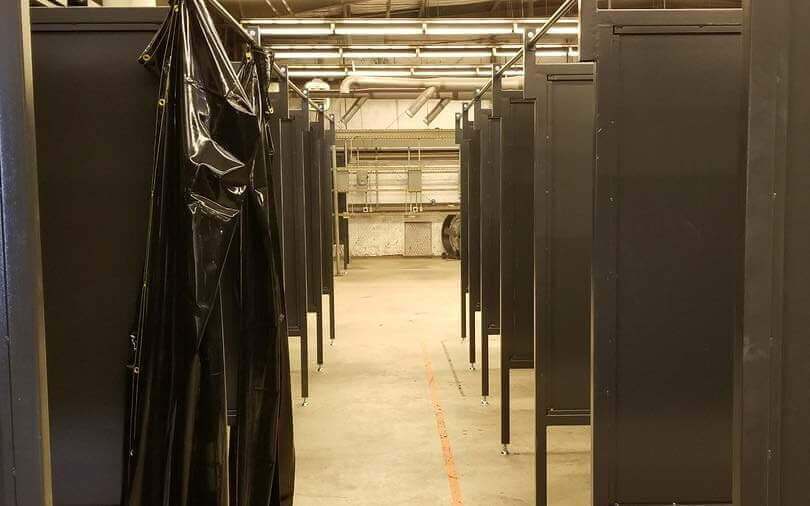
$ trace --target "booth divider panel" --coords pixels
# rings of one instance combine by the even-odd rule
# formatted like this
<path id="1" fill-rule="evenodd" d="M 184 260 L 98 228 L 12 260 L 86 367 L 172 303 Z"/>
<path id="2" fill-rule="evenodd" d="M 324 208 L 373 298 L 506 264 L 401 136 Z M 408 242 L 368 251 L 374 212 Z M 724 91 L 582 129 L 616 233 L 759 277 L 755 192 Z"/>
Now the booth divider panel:
<path id="1" fill-rule="evenodd" d="M 500 269 L 499 265 L 500 251 L 499 211 L 500 207 L 499 195 L 501 154 L 500 145 L 500 119 L 491 119 L 491 111 L 487 110 L 476 111 L 476 122 L 480 127 L 481 150 L 480 197 L 478 204 L 480 208 L 480 220 L 481 300 L 482 338 L 488 334 L 498 334 L 500 330 Z"/>
<path id="2" fill-rule="evenodd" d="M 473 169 L 472 153 L 474 130 L 472 122 L 468 120 L 468 112 L 465 111 L 461 119 L 462 125 L 461 168 L 463 172 L 462 199 L 462 284 L 469 298 L 468 303 L 462 304 L 467 306 L 466 310 L 469 332 L 469 362 L 473 365 L 476 361 L 476 334 L 475 317 L 476 305 L 475 298 L 474 271 L 477 264 L 477 257 L 474 253 L 476 240 L 473 236 L 475 229 L 473 216 L 477 209 L 472 191 L 473 181 L 477 174 Z"/>
<path id="3" fill-rule="evenodd" d="M 135 61 L 165 17 L 166 9 L 124 9 L 125 13 L 96 13 L 94 9 L 32 9 L 32 49 L 42 250 L 52 474 L 54 504 L 121 504 L 128 388 L 129 334 L 135 319 L 138 291 L 132 289 L 141 283 L 150 195 L 158 79 Z"/>
<path id="4" fill-rule="evenodd" d="M 543 378 L 542 401 L 545 424 L 589 424 L 590 388 L 591 259 L 593 224 L 593 206 L 594 94 L 593 67 L 589 64 L 539 66 L 536 78 L 544 83 L 537 98 L 539 138 L 545 140 L 538 145 L 538 157 L 543 165 L 543 171 L 535 181 L 536 342 Z"/>
<path id="5" fill-rule="evenodd" d="M 501 353 L 509 368 L 533 368 L 534 350 L 534 294 L 531 280 L 533 276 L 533 215 L 531 211 L 533 202 L 534 138 L 534 100 L 513 100 L 509 104 L 510 109 L 508 121 L 503 122 L 503 153 L 508 153 L 501 168 L 500 252 L 501 302 Z"/>
<path id="6" fill-rule="evenodd" d="M 306 238 L 307 242 L 307 301 L 308 311 L 322 313 L 322 295 L 322 233 L 321 228 L 322 218 L 320 176 L 321 170 L 323 142 L 323 118 L 322 120 L 310 123 L 309 131 L 305 137 L 308 141 L 305 147 L 307 156 L 304 173 L 307 210 L 306 214 L 307 222 Z"/>
<path id="7" fill-rule="evenodd" d="M 481 310 L 481 219 L 480 196 L 481 188 L 480 184 L 481 162 L 481 135 L 480 126 L 473 122 L 470 127 L 470 141 L 468 170 L 469 198 L 468 214 L 469 218 L 469 249 L 468 256 L 470 307 L 470 314 Z M 475 317 L 471 316 L 471 326 Z"/>
<path id="8" fill-rule="evenodd" d="M 597 107 L 598 111 L 594 262 L 594 504 L 682 504 L 729 503 L 731 498 L 732 370 L 736 317 L 738 238 L 741 233 L 740 202 L 742 155 L 741 36 L 731 27 L 602 26 L 599 30 Z"/>
<path id="9" fill-rule="evenodd" d="M 321 255 L 322 267 L 322 293 L 333 296 L 334 278 L 333 252 L 334 236 L 334 216 L 332 160 L 332 154 L 331 149 L 335 142 L 334 138 L 335 134 L 332 122 L 326 121 L 325 125 L 330 128 L 325 128 L 321 152 L 320 178 L 321 200 L 321 228 L 322 234 L 321 241 L 322 251 Z"/>
<path id="10" fill-rule="evenodd" d="M 466 122 L 461 115 L 457 115 L 456 122 L 456 140 L 459 145 L 460 162 L 459 167 L 460 205 L 461 226 L 460 249 L 460 298 L 461 320 L 461 336 L 463 340 L 467 335 L 467 306 L 466 295 L 469 291 L 468 246 L 469 241 L 468 232 L 468 209 L 469 204 L 468 179 L 468 171 L 467 167 L 469 158 L 468 145 L 465 139 L 463 126 Z"/>
<path id="11" fill-rule="evenodd" d="M 304 124 L 301 111 L 291 111 L 291 119 L 281 121 L 281 137 L 280 142 L 283 155 L 281 162 L 283 174 L 284 240 L 284 255 L 285 295 L 287 306 L 287 326 L 290 335 L 299 335 L 306 330 L 306 247 L 305 228 L 306 210 L 304 194 Z"/>

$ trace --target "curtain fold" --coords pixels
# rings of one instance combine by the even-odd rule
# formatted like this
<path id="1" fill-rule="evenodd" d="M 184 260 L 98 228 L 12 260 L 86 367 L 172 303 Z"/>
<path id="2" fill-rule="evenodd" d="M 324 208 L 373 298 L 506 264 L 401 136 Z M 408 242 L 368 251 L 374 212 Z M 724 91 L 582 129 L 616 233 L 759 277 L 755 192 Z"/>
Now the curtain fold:
<path id="1" fill-rule="evenodd" d="M 274 147 L 269 126 L 268 71 L 273 62 L 262 49 L 245 41 L 235 65 L 217 30 L 216 10 L 209 9 L 210 0 L 177 0 L 160 30 L 140 56 L 140 62 L 160 76 L 161 84 L 157 101 L 152 188 L 146 256 L 136 324 L 132 336 L 131 385 L 125 496 L 128 506 L 247 506 L 292 504 L 294 476 L 291 400 L 279 230 L 270 168 Z"/>

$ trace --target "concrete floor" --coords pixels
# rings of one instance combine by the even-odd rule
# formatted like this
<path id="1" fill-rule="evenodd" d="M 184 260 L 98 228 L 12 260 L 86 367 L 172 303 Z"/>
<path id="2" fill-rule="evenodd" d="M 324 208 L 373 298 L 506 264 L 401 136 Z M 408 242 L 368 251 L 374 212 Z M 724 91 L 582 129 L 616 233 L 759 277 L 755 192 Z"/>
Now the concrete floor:
<path id="1" fill-rule="evenodd" d="M 467 342 L 460 339 L 459 290 L 459 262 L 450 260 L 389 257 L 354 259 L 347 275 L 336 279 L 336 340 L 334 346 L 326 346 L 324 371 L 316 372 L 313 364 L 310 369 L 310 398 L 307 407 L 301 407 L 298 338 L 291 340 L 296 451 L 297 455 L 295 505 L 534 505 L 533 371 L 512 371 L 512 455 L 500 455 L 498 337 L 490 338 L 491 394 L 487 407 L 480 403 L 480 370 L 469 370 Z M 590 430 L 586 427 L 568 427 L 549 430 L 549 504 L 556 506 L 585 506 L 590 504 Z M 310 358 L 314 360 L 314 337 L 310 339 Z M 447 435 L 440 438 L 442 421 Z"/>

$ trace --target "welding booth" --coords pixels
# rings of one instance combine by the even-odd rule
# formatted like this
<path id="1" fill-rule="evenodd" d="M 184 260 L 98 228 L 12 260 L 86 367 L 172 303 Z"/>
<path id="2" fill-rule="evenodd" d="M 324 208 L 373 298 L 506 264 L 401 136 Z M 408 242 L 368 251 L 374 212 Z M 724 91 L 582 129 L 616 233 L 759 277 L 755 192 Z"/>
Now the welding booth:
<path id="1" fill-rule="evenodd" d="M 167 64 L 169 54 L 176 60 L 205 57 L 185 54 L 173 42 L 178 25 L 164 26 L 170 9 L 31 9 L 31 46 L 36 133 L 45 338 L 50 459 L 54 505 L 119 505 L 140 485 L 148 504 L 156 488 L 138 469 L 141 450 L 153 444 L 171 446 L 170 441 L 140 437 L 148 430 L 140 421 L 151 409 L 143 398 L 156 404 L 167 383 L 153 394 L 145 381 L 153 355 L 144 328 L 156 309 L 144 300 L 170 302 L 146 281 L 168 279 L 170 268 L 162 273 L 144 275 L 168 260 L 157 237 L 170 229 L 174 171 L 161 172 L 157 167 L 169 167 L 172 146 L 179 142 L 166 118 L 180 112 Z M 194 27 L 217 30 L 211 48 L 220 43 L 231 59 L 232 71 L 223 71 L 221 80 L 246 91 L 255 111 L 268 110 L 250 117 L 267 119 L 268 131 L 263 144 L 268 178 L 249 193 L 267 201 L 264 218 L 244 210 L 234 232 L 228 232 L 229 213 L 218 191 L 203 199 L 195 238 L 206 243 L 208 265 L 199 277 L 218 261 L 222 271 L 204 337 L 221 333 L 226 343 L 224 354 L 203 353 L 202 368 L 225 367 L 228 387 L 196 401 L 198 406 L 225 405 L 228 426 L 195 428 L 200 437 L 227 438 L 227 454 L 243 472 L 228 485 L 232 493 L 257 494 L 292 495 L 292 475 L 276 466 L 266 490 L 243 476 L 265 469 L 233 456 L 256 441 L 247 428 L 235 434 L 242 409 L 249 411 L 261 429 L 265 415 L 282 425 L 291 425 L 286 336 L 301 336 L 301 397 L 308 397 L 307 312 L 317 313 L 317 366 L 323 365 L 323 294 L 334 308 L 332 268 L 332 205 L 331 148 L 334 142 L 334 119 L 314 107 L 275 62 L 261 74 L 260 46 L 232 20 L 207 2 L 186 2 L 180 11 L 191 20 L 191 38 L 200 36 Z M 251 396 L 242 392 L 242 383 L 260 386 L 276 377 L 268 393 L 281 413 L 262 415 Z M 243 128 L 211 92 L 206 95 L 208 112 L 193 114 L 204 122 L 211 118 L 230 129 Z M 272 272 L 283 285 L 269 295 L 243 287 L 237 297 L 240 275 L 260 279 Z M 278 335 L 284 338 L 268 356 L 251 346 L 251 332 L 258 333 L 259 345 L 278 320 Z M 249 88 L 259 75 L 281 92 L 267 97 L 272 107 L 263 106 Z M 236 158 L 239 141 L 213 123 L 206 127 Z M 269 244 L 249 246 L 249 227 L 270 226 Z M 235 235 L 226 256 L 212 248 L 214 230 Z M 226 159 L 200 148 L 203 167 L 212 167 Z M 260 307 L 280 303 L 279 312 L 268 322 Z M 268 260 L 246 256 L 251 247 L 272 252 Z M 292 446 L 280 438 L 277 451 L 292 460 Z M 195 21 L 206 7 L 214 24 Z M 255 171 L 264 166 L 260 158 L 243 165 Z M 335 338 L 332 309 L 328 336 Z M 209 190 L 193 186 L 192 198 Z M 204 220 L 219 213 L 221 225 Z M 266 356 L 277 357 L 273 363 L 255 362 Z M 258 68 L 251 81 L 248 68 Z M 202 315 L 207 303 L 197 302 Z"/>
<path id="2" fill-rule="evenodd" d="M 532 37 L 524 45 L 524 89 L 502 90 L 503 68 L 456 118 L 461 156 L 461 336 L 469 339 L 470 364 L 476 364 L 479 337 L 483 410 L 490 395 L 489 339 L 499 334 L 501 442 L 510 444 L 510 370 L 532 367 L 535 375 L 536 505 L 548 504 L 547 427 L 558 425 L 592 425 L 594 506 L 654 504 L 733 504 L 737 506 L 793 506 L 810 503 L 808 420 L 810 416 L 810 268 L 810 198 L 810 90 L 808 3 L 798 0 L 750 0 L 745 9 L 621 10 L 598 0 L 579 0 L 581 63 L 539 64 Z M 317 313 L 315 365 L 324 364 L 324 295 L 329 295 L 329 337 L 334 339 L 334 197 L 332 177 L 335 121 L 296 87 L 258 40 L 208 0 L 188 0 L 171 9 L 35 9 L 30 14 L 17 2 L 0 3 L 0 42 L 12 58 L 0 58 L 0 178 L 3 263 L 0 272 L 0 323 L 0 498 L 8 505 L 82 505 L 159 504 L 158 498 L 187 498 L 189 504 L 290 504 L 293 475 L 288 337 L 301 338 L 301 398 L 309 397 L 308 313 Z M 194 341 L 167 340 L 154 328 L 193 330 Z M 559 16 L 578 2 L 567 0 Z"/>

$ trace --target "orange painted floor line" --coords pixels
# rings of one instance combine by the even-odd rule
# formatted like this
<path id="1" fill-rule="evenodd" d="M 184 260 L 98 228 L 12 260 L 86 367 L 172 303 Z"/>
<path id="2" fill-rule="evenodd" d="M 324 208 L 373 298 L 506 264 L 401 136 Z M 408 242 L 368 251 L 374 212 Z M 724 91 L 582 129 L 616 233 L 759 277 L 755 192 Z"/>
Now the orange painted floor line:
<path id="1" fill-rule="evenodd" d="M 428 353 L 424 343 L 420 341 L 422 350 L 425 370 L 437 425 L 438 432 L 442 447 L 445 470 L 448 478 L 451 494 L 452 506 L 462 506 L 463 502 L 456 469 L 451 448 L 443 410 L 439 402 L 434 375 Z"/>

